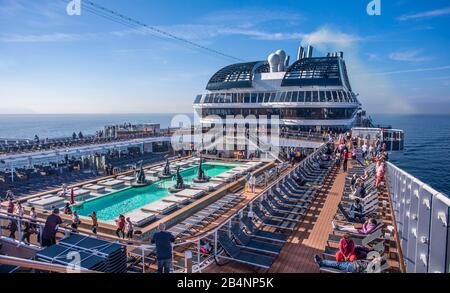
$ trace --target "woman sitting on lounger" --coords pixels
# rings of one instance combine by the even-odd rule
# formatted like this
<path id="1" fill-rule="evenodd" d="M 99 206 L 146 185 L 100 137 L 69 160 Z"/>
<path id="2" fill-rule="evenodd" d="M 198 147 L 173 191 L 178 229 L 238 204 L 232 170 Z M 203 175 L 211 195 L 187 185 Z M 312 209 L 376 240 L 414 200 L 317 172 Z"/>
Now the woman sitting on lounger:
<path id="1" fill-rule="evenodd" d="M 370 218 L 363 224 L 362 228 L 356 228 L 353 226 L 349 226 L 339 225 L 332 221 L 333 228 L 340 231 L 353 233 L 358 234 L 362 234 L 366 235 L 371 233 L 377 226 L 377 222 L 374 218 Z"/>
<path id="2" fill-rule="evenodd" d="M 348 212 L 349 216 L 350 219 L 355 222 L 363 223 L 364 221 L 363 211 L 363 207 L 358 198 L 357 197 L 350 207 Z"/>
<path id="3" fill-rule="evenodd" d="M 339 242 L 339 249 L 335 256 L 336 257 L 336 261 L 341 262 L 349 261 L 353 261 L 357 259 L 355 252 L 355 245 L 353 240 L 351 239 L 349 234 L 345 234 L 343 237 Z"/>

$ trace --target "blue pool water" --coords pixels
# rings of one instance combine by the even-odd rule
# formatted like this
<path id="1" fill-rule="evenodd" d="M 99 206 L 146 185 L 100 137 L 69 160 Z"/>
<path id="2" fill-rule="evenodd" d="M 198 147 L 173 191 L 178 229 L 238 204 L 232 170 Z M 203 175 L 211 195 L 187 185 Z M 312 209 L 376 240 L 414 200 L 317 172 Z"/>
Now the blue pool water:
<path id="1" fill-rule="evenodd" d="M 80 216 L 87 216 L 94 211 L 96 211 L 98 219 L 101 220 L 108 221 L 117 218 L 120 214 L 124 214 L 165 197 L 169 194 L 168 188 L 175 184 L 175 179 L 166 179 L 164 180 L 157 181 L 147 187 L 139 188 L 131 188 L 121 191 L 96 199 L 86 202 L 81 205 L 75 207 Z M 233 168 L 233 166 L 203 164 L 203 169 L 208 176 L 216 176 Z M 191 168 L 180 172 L 186 184 L 191 184 L 193 178 L 197 176 L 198 167 L 193 167 Z"/>

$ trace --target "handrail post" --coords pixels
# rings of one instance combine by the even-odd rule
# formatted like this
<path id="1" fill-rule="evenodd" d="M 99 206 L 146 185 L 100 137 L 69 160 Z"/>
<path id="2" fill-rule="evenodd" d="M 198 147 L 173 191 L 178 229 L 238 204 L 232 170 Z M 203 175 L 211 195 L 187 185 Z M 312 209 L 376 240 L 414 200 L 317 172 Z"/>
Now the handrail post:
<path id="1" fill-rule="evenodd" d="M 217 248 L 218 242 L 217 235 L 218 237 L 217 233 L 218 235 L 217 228 L 214 233 L 214 254 L 216 257 L 217 253 Z"/>
<path id="2" fill-rule="evenodd" d="M 18 236 L 19 246 L 22 241 L 22 222 L 19 216 L 17 222 L 18 232 Z"/>
<path id="3" fill-rule="evenodd" d="M 201 246 L 200 239 L 198 239 L 197 244 L 197 265 L 199 268 L 201 260 L 201 254 L 200 256 L 201 251 L 200 250 Z"/>
<path id="4" fill-rule="evenodd" d="M 146 247 L 142 246 L 142 272 L 145 273 L 145 248 Z"/>
<path id="5" fill-rule="evenodd" d="M 186 250 L 185 253 L 185 272 L 187 273 L 191 273 L 193 272 L 192 255 L 192 251 L 188 250 Z"/>

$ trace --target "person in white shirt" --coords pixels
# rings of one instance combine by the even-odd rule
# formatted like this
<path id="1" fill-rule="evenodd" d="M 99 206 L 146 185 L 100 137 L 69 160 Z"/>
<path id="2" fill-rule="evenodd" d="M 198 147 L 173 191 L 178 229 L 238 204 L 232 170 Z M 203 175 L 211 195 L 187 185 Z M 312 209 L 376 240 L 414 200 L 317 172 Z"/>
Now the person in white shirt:
<path id="1" fill-rule="evenodd" d="M 15 214 L 21 217 L 24 215 L 24 209 L 22 205 L 20 204 L 22 203 L 18 203 L 18 205 L 16 207 Z"/>
<path id="2" fill-rule="evenodd" d="M 362 145 L 362 150 L 363 154 L 362 154 L 364 158 L 366 157 L 368 149 L 368 147 L 367 143 L 364 143 L 363 147 Z"/>
<path id="3" fill-rule="evenodd" d="M 127 237 L 128 239 L 132 239 L 133 237 L 134 228 L 130 218 L 128 217 L 126 218 L 127 230 Z"/>

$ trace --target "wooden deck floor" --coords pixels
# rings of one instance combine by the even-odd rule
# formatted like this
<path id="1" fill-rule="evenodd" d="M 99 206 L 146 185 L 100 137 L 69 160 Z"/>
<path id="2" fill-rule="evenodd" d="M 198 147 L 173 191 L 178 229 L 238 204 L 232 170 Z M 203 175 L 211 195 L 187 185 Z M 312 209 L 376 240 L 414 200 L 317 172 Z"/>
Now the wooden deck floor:
<path id="1" fill-rule="evenodd" d="M 324 185 L 310 206 L 304 218 L 298 225 L 272 266 L 267 272 L 274 273 L 305 273 L 318 272 L 317 267 L 313 260 L 313 256 L 320 253 L 324 250 L 328 236 L 332 230 L 331 222 L 337 210 L 337 204 L 340 202 L 344 187 L 346 174 L 334 167 L 331 172 Z M 217 273 L 221 272 L 236 273 L 254 272 L 251 267 L 242 265 L 235 262 L 230 262 L 225 265 L 219 266 L 214 264 L 207 268 L 205 272 Z M 264 272 L 261 269 L 257 272 Z"/>

